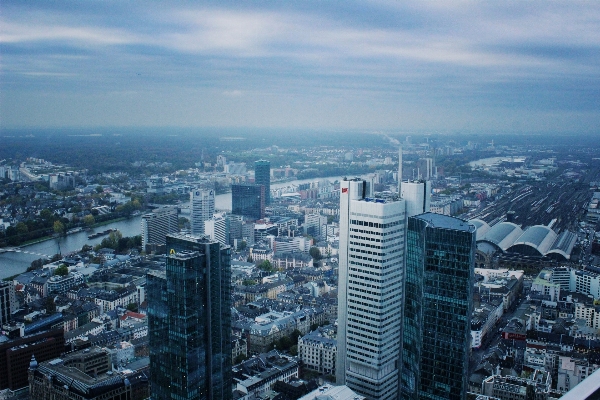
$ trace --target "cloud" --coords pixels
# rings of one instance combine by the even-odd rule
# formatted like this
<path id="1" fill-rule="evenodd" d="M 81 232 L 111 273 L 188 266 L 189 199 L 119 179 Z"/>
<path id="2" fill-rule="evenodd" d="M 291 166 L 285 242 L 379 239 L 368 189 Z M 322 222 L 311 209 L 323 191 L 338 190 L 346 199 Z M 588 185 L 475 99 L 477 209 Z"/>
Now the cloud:
<path id="1" fill-rule="evenodd" d="M 600 84 L 600 10 L 592 3 L 569 2 L 485 3 L 468 1 L 408 3 L 391 1 L 373 1 L 365 3 L 287 2 L 252 4 L 202 3 L 156 3 L 152 8 L 141 2 L 106 2 L 90 3 L 12 3 L 4 7 L 0 22 L 0 43 L 2 50 L 0 96 L 23 100 L 23 107 L 0 106 L 1 119 L 17 124 L 28 119 L 27 103 L 34 97 L 71 96 L 76 109 L 79 99 L 104 101 L 121 96 L 124 102 L 137 100 L 134 110 L 152 119 L 157 101 L 165 102 L 164 110 L 182 106 L 176 99 L 200 97 L 220 104 L 223 124 L 267 121 L 334 124 L 412 123 L 409 117 L 397 118 L 400 109 L 413 109 L 413 115 L 426 116 L 428 112 L 444 114 L 434 122 L 439 126 L 477 108 L 486 114 L 477 120 L 480 124 L 495 108 L 498 115 L 517 108 L 547 112 L 561 110 L 571 116 L 573 110 L 592 110 L 598 103 Z M 67 123 L 74 110 L 60 112 L 61 103 L 46 107 Z M 319 117 L 317 121 L 290 114 L 303 111 Z M 238 98 L 233 109 L 231 98 Z M 110 110 L 110 105 L 95 110 Z"/>
<path id="2" fill-rule="evenodd" d="M 244 93 L 240 90 L 228 90 L 223 92 L 223 95 L 229 97 L 241 97 L 243 94 Z"/>
<path id="3" fill-rule="evenodd" d="M 21 23 L 1 21 L 2 27 L 0 33 L 0 43 L 9 44 L 28 42 L 45 42 L 62 41 L 75 43 L 81 45 L 119 45 L 135 43 L 140 43 L 142 40 L 124 29 L 114 29 L 63 25 L 39 23 L 29 23 L 25 24 Z"/>

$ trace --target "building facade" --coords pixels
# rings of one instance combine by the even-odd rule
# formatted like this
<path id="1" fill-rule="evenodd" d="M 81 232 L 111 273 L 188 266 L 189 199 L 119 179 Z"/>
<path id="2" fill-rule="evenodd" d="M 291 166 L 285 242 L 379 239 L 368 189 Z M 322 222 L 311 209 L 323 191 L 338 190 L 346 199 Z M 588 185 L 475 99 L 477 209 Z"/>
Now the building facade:
<path id="1" fill-rule="evenodd" d="M 28 370 L 30 361 L 33 355 L 41 362 L 59 357 L 64 350 L 65 341 L 63 329 L 59 328 L 6 341 L 0 342 L 0 390 L 5 389 L 15 390 L 28 386 Z"/>
<path id="2" fill-rule="evenodd" d="M 10 321 L 12 312 L 16 311 L 18 306 L 16 298 L 15 287 L 12 281 L 8 282 L 0 282 L 0 326 Z"/>
<path id="3" fill-rule="evenodd" d="M 259 160 L 255 162 L 255 184 L 259 185 L 263 185 L 265 188 L 265 205 L 269 205 L 271 202 L 270 197 L 270 177 L 271 173 L 270 166 L 270 162 L 265 160 Z"/>
<path id="4" fill-rule="evenodd" d="M 416 215 L 428 212 L 430 211 L 431 191 L 431 181 L 409 181 L 407 182 L 402 182 L 400 187 L 401 193 L 401 197 L 406 201 L 406 210 L 407 218 Z"/>
<path id="5" fill-rule="evenodd" d="M 244 216 L 253 220 L 263 219 L 265 216 L 265 211 L 266 189 L 264 185 L 250 184 L 232 184 L 232 214 Z"/>
<path id="6" fill-rule="evenodd" d="M 415 400 L 424 398 L 435 399 L 465 399 L 468 388 L 468 372 L 471 335 L 470 323 L 473 310 L 472 287 L 474 282 L 475 240 L 475 227 L 460 219 L 432 213 L 426 213 L 408 218 L 407 229 L 405 297 L 403 311 L 401 398 Z"/>
<path id="7" fill-rule="evenodd" d="M 340 185 L 340 220 L 337 359 L 336 370 L 336 383 L 346 385 L 356 392 L 373 399 L 397 399 L 398 392 L 401 316 L 398 311 L 401 307 L 404 265 L 405 204 L 402 199 L 376 199 L 371 197 L 372 184 L 357 178 L 342 181 Z"/>
<path id="8" fill-rule="evenodd" d="M 140 400 L 147 398 L 148 394 L 148 380 L 145 372 L 141 371 L 122 373 L 112 371 L 110 354 L 105 349 L 93 348 L 75 352 L 56 359 L 38 364 L 35 358 L 31 359 L 28 372 L 29 384 L 29 399 L 34 400 L 59 399 L 64 400 L 119 400 L 123 399 Z"/>
<path id="9" fill-rule="evenodd" d="M 335 375 L 335 369 L 337 354 L 336 333 L 333 327 L 321 327 L 298 339 L 298 354 L 305 368 L 313 370 L 323 374 Z"/>
<path id="10" fill-rule="evenodd" d="M 225 246 L 229 245 L 230 233 L 230 221 L 228 217 L 225 213 L 214 214 L 214 217 L 206 221 L 205 222 L 205 234 L 209 236 L 213 240 L 217 241 Z"/>
<path id="11" fill-rule="evenodd" d="M 179 231 L 177 210 L 173 208 L 162 208 L 154 210 L 152 212 L 142 216 L 141 223 L 142 243 L 142 247 L 145 251 L 147 244 L 165 245 L 166 241 L 166 235 L 172 233 L 176 233 Z"/>
<path id="12" fill-rule="evenodd" d="M 230 399 L 232 395 L 231 360 L 231 273 L 229 248 L 203 237 L 175 234 L 166 237 L 167 256 L 165 272 L 150 272 L 147 276 L 147 287 L 151 384 L 152 399 Z"/>
<path id="13" fill-rule="evenodd" d="M 210 219 L 213 217 L 215 209 L 215 195 L 214 190 L 201 190 L 197 189 L 190 192 L 190 223 L 192 235 L 198 235 L 200 236 L 205 234 L 205 221 Z"/>

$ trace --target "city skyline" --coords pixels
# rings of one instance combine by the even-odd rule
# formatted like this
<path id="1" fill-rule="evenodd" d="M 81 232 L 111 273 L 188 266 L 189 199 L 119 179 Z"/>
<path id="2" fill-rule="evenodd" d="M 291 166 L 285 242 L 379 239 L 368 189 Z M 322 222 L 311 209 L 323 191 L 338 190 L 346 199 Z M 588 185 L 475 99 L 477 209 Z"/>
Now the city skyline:
<path id="1" fill-rule="evenodd" d="M 478 3 L 472 2 L 409 4 L 384 1 L 367 3 L 343 2 L 262 3 L 208 2 L 200 6 L 194 3 L 161 3 L 150 8 L 141 2 L 73 2 L 45 3 L 11 2 L 2 5 L 0 40 L 3 55 L 0 85 L 0 114 L 3 129 L 41 127 L 236 127 L 328 129 L 391 129 L 444 131 L 567 132 L 596 133 L 600 117 L 598 104 L 600 10 L 591 2 Z"/>

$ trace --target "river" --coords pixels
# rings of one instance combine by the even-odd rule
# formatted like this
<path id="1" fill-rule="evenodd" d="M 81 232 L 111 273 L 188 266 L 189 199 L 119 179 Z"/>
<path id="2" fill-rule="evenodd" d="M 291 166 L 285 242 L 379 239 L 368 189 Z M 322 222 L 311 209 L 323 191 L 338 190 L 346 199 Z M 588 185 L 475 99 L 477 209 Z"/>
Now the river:
<path id="1" fill-rule="evenodd" d="M 88 235 L 94 232 L 101 232 L 110 228 L 117 229 L 121 232 L 124 237 L 131 236 L 140 235 L 141 231 L 141 216 L 137 216 L 121 221 L 112 223 L 95 228 L 91 232 L 85 231 L 79 232 L 55 239 L 51 239 L 34 244 L 22 247 L 21 250 L 34 254 L 11 252 L 0 253 L 0 279 L 24 272 L 31 262 L 42 257 L 40 254 L 51 256 L 59 252 L 59 246 L 62 254 L 69 253 L 81 249 L 85 244 L 94 245 L 98 244 L 108 236 L 103 236 L 89 240 Z"/>
<path id="2" fill-rule="evenodd" d="M 0 279 L 21 273 L 30 266 L 31 262 L 42 257 L 40 254 L 51 256 L 58 253 L 59 247 L 62 254 L 66 254 L 75 251 L 80 250 L 85 244 L 94 245 L 99 244 L 106 236 L 101 237 L 89 240 L 88 235 L 93 232 L 100 232 L 110 228 L 119 230 L 124 237 L 139 235 L 141 234 L 141 216 L 137 216 L 129 219 L 113 223 L 96 228 L 91 232 L 84 231 L 59 238 L 48 240 L 38 243 L 22 247 L 22 250 L 34 254 L 11 252 L 0 253 Z M 272 183 L 271 188 L 281 188 L 326 179 L 331 181 L 343 179 L 340 177 L 329 177 L 327 178 L 317 178 L 291 181 L 280 183 Z M 231 210 L 231 193 L 227 193 L 215 196 L 215 208 L 218 210 Z M 186 206 L 185 202 L 182 206 Z"/>

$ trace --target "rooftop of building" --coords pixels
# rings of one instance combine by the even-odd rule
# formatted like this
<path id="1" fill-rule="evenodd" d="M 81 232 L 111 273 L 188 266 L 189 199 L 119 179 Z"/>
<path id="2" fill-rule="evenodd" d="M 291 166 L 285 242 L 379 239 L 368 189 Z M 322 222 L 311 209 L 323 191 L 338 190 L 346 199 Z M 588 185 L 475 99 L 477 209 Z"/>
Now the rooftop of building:
<path id="1" fill-rule="evenodd" d="M 110 371 L 92 376 L 73 366 L 69 366 L 70 362 L 74 362 L 81 357 L 88 357 L 108 355 L 105 350 L 97 348 L 91 348 L 64 356 L 64 357 L 41 363 L 36 368 L 35 373 L 39 373 L 45 376 L 52 376 L 53 380 L 62 385 L 66 388 L 87 396 L 96 394 L 119 387 L 132 384 L 127 374 Z"/>
<path id="2" fill-rule="evenodd" d="M 167 257 L 167 258 L 179 260 L 189 260 L 197 257 L 200 256 L 200 253 L 196 251 L 187 251 L 183 250 L 185 251 L 174 252 L 170 253 Z"/>
<path id="3" fill-rule="evenodd" d="M 419 219 L 427 222 L 429 226 L 436 228 L 448 229 L 467 232 L 475 232 L 476 229 L 475 226 L 464 220 L 449 216 L 440 214 L 432 213 L 429 212 L 411 217 L 412 218 Z"/>
<path id="4" fill-rule="evenodd" d="M 325 385 L 320 387 L 312 392 L 300 398 L 299 400 L 362 400 L 366 398 L 358 394 L 345 385 L 339 386 Z"/>

